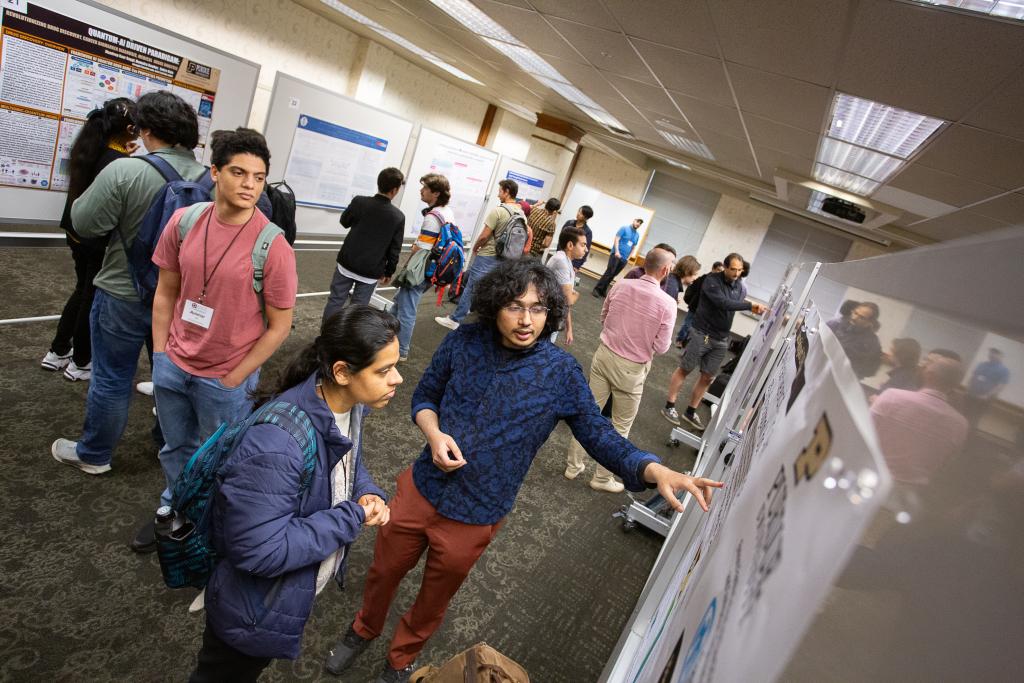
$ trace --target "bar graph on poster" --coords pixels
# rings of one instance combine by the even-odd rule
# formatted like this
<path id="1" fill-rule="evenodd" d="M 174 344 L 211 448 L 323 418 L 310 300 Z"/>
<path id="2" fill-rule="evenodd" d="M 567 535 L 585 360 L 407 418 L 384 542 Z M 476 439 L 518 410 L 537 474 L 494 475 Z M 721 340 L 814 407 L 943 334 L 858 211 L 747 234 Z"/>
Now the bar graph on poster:
<path id="1" fill-rule="evenodd" d="M 168 89 L 187 101 L 198 113 L 200 133 L 196 156 L 202 160 L 210 129 L 221 70 L 117 33 L 107 27 L 82 21 L 34 3 L 8 3 L 0 16 L 0 159 L 0 184 L 29 189 L 64 191 L 68 186 L 68 160 L 73 142 L 89 114 L 114 97 L 136 99 L 145 93 Z"/>

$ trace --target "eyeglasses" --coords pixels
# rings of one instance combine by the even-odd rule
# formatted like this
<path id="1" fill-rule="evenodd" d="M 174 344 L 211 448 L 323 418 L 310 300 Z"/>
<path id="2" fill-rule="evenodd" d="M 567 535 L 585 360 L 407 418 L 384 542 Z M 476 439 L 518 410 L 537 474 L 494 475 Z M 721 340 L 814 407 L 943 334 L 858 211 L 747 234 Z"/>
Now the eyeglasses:
<path id="1" fill-rule="evenodd" d="M 537 316 L 546 315 L 550 309 L 545 306 L 537 304 L 526 307 L 516 303 L 511 303 L 503 306 L 502 309 L 514 315 L 520 315 L 525 311 L 529 311 L 531 316 Z"/>

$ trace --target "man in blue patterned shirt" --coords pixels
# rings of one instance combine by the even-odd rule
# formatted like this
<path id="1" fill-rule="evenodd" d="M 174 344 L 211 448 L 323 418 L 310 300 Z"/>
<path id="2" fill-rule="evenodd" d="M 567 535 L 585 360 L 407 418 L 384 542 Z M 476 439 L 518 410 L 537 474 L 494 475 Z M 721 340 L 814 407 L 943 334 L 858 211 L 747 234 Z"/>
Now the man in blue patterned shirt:
<path id="1" fill-rule="evenodd" d="M 675 494 L 687 490 L 704 510 L 718 482 L 690 477 L 664 467 L 654 455 L 641 450 L 619 435 L 601 414 L 580 365 L 572 355 L 552 344 L 549 339 L 567 313 L 567 301 L 553 274 L 536 259 L 526 258 L 501 263 L 478 283 L 472 302 L 479 321 L 461 326 L 442 341 L 413 395 L 412 416 L 428 441 L 415 463 L 399 476 L 389 524 L 380 529 L 359 613 L 341 642 L 334 647 L 327 660 L 327 670 L 340 675 L 383 629 L 392 599 L 403 576 L 416 565 L 424 550 L 429 550 L 423 580 L 415 603 L 401 620 L 392 639 L 381 681 L 406 681 L 417 656 L 442 621 L 448 605 L 472 567 L 499 530 L 537 453 L 561 419 L 565 421 L 588 454 L 621 478 L 632 492 L 654 487 L 679 510 L 683 509 Z"/>

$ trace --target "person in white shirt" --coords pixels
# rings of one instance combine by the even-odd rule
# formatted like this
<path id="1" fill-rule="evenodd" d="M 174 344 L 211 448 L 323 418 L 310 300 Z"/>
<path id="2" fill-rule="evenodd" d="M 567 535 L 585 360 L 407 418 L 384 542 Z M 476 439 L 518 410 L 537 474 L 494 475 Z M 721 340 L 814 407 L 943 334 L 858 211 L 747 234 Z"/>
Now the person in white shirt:
<path id="1" fill-rule="evenodd" d="M 565 345 L 571 345 L 574 340 L 572 327 L 571 306 L 577 301 L 579 294 L 574 290 L 575 276 L 575 270 L 571 261 L 581 258 L 586 252 L 587 243 L 585 234 L 582 230 L 575 228 L 563 228 L 559 236 L 558 250 L 549 260 L 546 265 L 554 274 L 565 295 L 570 308 L 565 321 Z M 552 343 L 556 340 L 557 332 L 552 335 Z"/>

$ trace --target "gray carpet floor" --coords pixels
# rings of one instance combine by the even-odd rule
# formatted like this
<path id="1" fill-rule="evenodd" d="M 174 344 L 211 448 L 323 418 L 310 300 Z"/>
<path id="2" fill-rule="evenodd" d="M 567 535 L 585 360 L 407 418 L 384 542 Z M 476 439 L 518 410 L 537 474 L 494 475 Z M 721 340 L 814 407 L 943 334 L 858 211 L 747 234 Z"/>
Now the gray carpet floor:
<path id="1" fill-rule="evenodd" d="M 0 681 L 184 681 L 193 667 L 203 626 L 202 618 L 186 613 L 193 593 L 164 588 L 155 556 L 132 554 L 127 545 L 139 524 L 152 514 L 164 482 L 150 435 L 152 399 L 135 395 L 127 429 L 113 459 L 113 472 L 95 478 L 54 462 L 49 446 L 56 437 L 77 438 L 81 431 L 87 383 L 71 383 L 38 367 L 55 330 L 56 322 L 0 325 L 0 530 Z M 482 639 L 521 663 L 538 683 L 596 681 L 634 607 L 662 540 L 642 529 L 626 534 L 612 514 L 631 499 L 625 494 L 596 493 L 586 486 L 589 473 L 571 482 L 562 477 L 570 432 L 561 424 L 540 451 L 503 530 L 478 563 L 451 606 L 444 624 L 421 655 L 419 663 L 438 663 Z M 368 418 L 365 436 L 367 466 L 380 485 L 393 493 L 395 476 L 413 460 L 422 446 L 421 434 L 407 416 L 412 389 L 446 330 L 434 323 L 435 299 L 428 294 L 422 301 L 409 362 L 400 366 L 406 381 L 391 405 Z M 366 530 L 352 548 L 347 590 L 330 587 L 317 599 L 298 661 L 275 661 L 261 681 L 338 680 L 322 672 L 322 659 L 357 611 L 365 574 L 372 556 L 374 531 Z M 0 248 L 0 319 L 59 313 L 73 284 L 73 269 L 67 248 Z M 658 413 L 677 354 L 656 359 L 631 436 L 636 444 L 661 456 L 672 467 L 687 470 L 696 454 L 690 449 L 665 446 L 670 426 Z M 598 341 L 600 300 L 588 295 L 594 280 L 583 279 L 583 294 L 574 311 L 577 341 L 569 349 L 587 370 Z M 324 297 L 299 299 L 292 335 L 263 371 L 271 374 L 317 333 Z M 332 252 L 298 252 L 301 292 L 325 291 L 331 278 Z M 374 642 L 343 680 L 372 681 L 385 660 L 386 638 Z M 420 568 L 406 577 L 392 610 L 389 629 L 409 606 L 419 585 Z M 149 367 L 143 354 L 137 380 L 148 379 Z"/>

